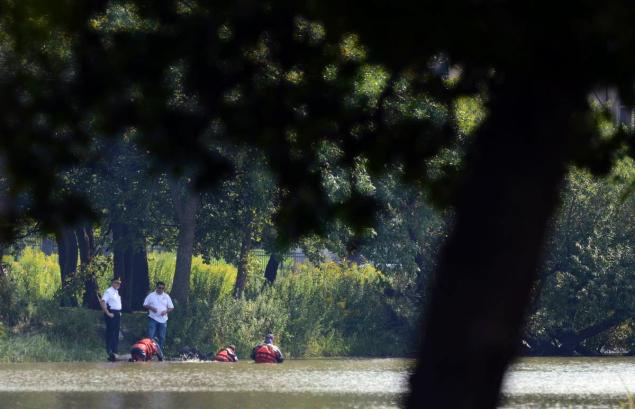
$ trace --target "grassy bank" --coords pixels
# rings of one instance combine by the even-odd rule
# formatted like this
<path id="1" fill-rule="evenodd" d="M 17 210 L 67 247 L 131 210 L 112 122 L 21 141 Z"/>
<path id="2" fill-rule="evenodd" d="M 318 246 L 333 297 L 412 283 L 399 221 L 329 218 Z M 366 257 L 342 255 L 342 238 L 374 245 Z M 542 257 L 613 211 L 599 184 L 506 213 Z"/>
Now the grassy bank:
<path id="1" fill-rule="evenodd" d="M 246 357 L 255 343 L 260 341 L 265 332 L 274 331 L 277 342 L 289 357 L 348 356 L 403 356 L 412 353 L 417 310 L 412 299 L 394 293 L 395 282 L 371 266 L 343 265 L 328 262 L 318 266 L 307 264 L 298 265 L 295 270 L 281 275 L 274 286 L 265 286 L 258 267 L 250 268 L 245 298 L 235 300 L 230 296 L 237 270 L 230 264 L 219 262 L 208 264 L 196 257 L 193 261 L 190 305 L 177 305 L 170 317 L 166 352 L 173 356 L 183 346 L 193 346 L 204 352 L 211 352 L 228 343 L 236 344 L 240 356 Z M 8 265 L 9 277 L 0 281 L 0 303 L 6 307 L 0 313 L 0 362 L 98 360 L 104 359 L 102 316 L 100 312 L 77 308 L 58 308 L 59 276 L 55 256 L 47 256 L 36 250 L 28 249 L 17 259 L 6 257 L 4 261 Z M 146 316 L 142 312 L 123 315 L 121 352 L 126 351 L 132 343 L 145 334 Z M 170 253 L 154 253 L 149 256 L 150 279 L 171 282 L 174 269 L 175 255 Z M 99 279 L 102 289 L 112 272 L 105 271 Z"/>
<path id="2" fill-rule="evenodd" d="M 0 333 L 0 362 L 41 362 L 88 361 L 103 360 L 105 356 L 103 337 L 104 326 L 102 313 L 80 308 L 60 308 L 52 301 L 32 305 L 31 322 L 12 327 L 2 326 Z M 127 314 L 121 329 L 123 337 L 120 342 L 121 352 L 127 351 L 132 343 L 144 335 L 146 319 L 145 314 L 139 313 Z"/>
<path id="3" fill-rule="evenodd" d="M 44 334 L 22 334 L 5 338 L 0 340 L 0 362 L 39 362 L 50 361 L 54 362 L 77 361 L 92 361 L 96 359 L 103 358 L 103 348 L 90 347 L 81 342 L 66 339 L 51 337 Z"/>

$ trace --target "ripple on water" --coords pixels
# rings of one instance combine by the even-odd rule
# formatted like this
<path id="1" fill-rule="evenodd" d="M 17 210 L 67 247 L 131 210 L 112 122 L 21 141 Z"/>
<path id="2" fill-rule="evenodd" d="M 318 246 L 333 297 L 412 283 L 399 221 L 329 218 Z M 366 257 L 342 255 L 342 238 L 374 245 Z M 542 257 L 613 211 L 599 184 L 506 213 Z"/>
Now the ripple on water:
<path id="1" fill-rule="evenodd" d="M 213 363 L 202 364 L 162 363 L 71 364 L 9 365 L 0 365 L 0 391 L 13 392 L 34 392 L 38 391 L 59 392 L 151 392 L 159 389 L 168 392 L 222 391 L 245 392 L 271 391 L 290 393 L 344 393 L 393 394 L 405 391 L 407 374 L 404 365 L 387 367 L 381 370 L 360 367 L 358 363 L 354 364 L 352 370 L 342 368 L 342 361 L 337 361 L 333 370 L 321 360 L 318 368 L 312 367 L 309 361 L 298 361 L 279 366 L 257 365 L 245 362 L 230 365 Z"/>
<path id="2" fill-rule="evenodd" d="M 247 362 L 228 364 L 200 362 L 31 364 L 0 364 L 0 409 L 42 408 L 53 409 L 117 409 L 129 407 L 155 409 L 167 408 L 192 409 L 215 407 L 248 409 L 325 408 L 341 409 L 372 408 L 379 409 L 396 408 L 407 387 L 407 378 L 413 362 L 399 359 L 342 359 L 338 360 L 292 360 L 280 365 L 257 365 Z M 619 407 L 618 403 L 626 398 L 628 392 L 635 393 L 635 358 L 552 359 L 533 358 L 524 359 L 513 365 L 504 380 L 504 402 L 501 408 L 567 408 L 571 407 L 602 408 Z"/>

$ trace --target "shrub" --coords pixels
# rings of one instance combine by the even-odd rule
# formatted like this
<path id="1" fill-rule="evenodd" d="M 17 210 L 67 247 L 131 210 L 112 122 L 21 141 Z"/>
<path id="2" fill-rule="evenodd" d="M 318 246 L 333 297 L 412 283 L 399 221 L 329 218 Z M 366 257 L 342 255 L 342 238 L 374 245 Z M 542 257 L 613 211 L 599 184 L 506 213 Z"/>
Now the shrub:
<path id="1" fill-rule="evenodd" d="M 56 291 L 61 285 L 60 273 L 56 255 L 52 255 L 48 256 L 40 250 L 27 247 L 23 251 L 18 260 L 11 257 L 5 257 L 8 267 L 10 276 L 15 283 L 15 289 L 19 297 L 31 300 L 44 299 L 52 299 Z"/>
<path id="2" fill-rule="evenodd" d="M 3 306 L 0 309 L 0 322 L 6 323 L 7 325 L 12 326 L 17 325 L 23 318 L 23 309 L 22 300 L 18 298 L 17 290 L 17 286 L 14 280 L 10 277 L 4 276 L 6 277 L 0 277 L 0 304 Z"/>
<path id="3" fill-rule="evenodd" d="M 247 284 L 252 286 L 243 298 L 236 300 L 230 296 L 235 270 L 223 280 L 208 277 L 218 277 L 216 273 L 208 272 L 207 284 L 193 285 L 191 304 L 186 308 L 176 310 L 171 321 L 171 330 L 176 346 L 195 346 L 207 352 L 213 352 L 227 343 L 236 344 L 240 356 L 247 356 L 254 344 L 261 341 L 264 334 L 270 331 L 276 333 L 276 342 L 291 356 L 391 355 L 411 352 L 412 344 L 402 339 L 413 339 L 409 331 L 415 326 L 400 317 L 383 295 L 390 283 L 382 273 L 370 266 L 344 265 L 326 263 L 316 267 L 308 263 L 298 266 L 296 271 L 281 275 L 274 286 L 263 287 L 259 281 L 254 279 Z M 193 273 L 193 284 L 198 281 Z"/>
<path id="4" fill-rule="evenodd" d="M 207 263 L 200 257 L 194 257 L 192 263 L 190 301 L 188 305 L 178 305 L 170 317 L 166 352 L 173 355 L 182 346 L 194 346 L 208 354 L 229 343 L 235 344 L 241 357 L 248 357 L 252 347 L 268 332 L 273 332 L 279 345 L 288 356 L 297 357 L 330 356 L 387 356 L 404 355 L 412 352 L 415 314 L 410 311 L 413 307 L 396 296 L 386 297 L 386 293 L 392 293 L 392 280 L 370 265 L 324 263 L 317 266 L 309 263 L 296 265 L 293 270 L 281 270 L 274 286 L 264 285 L 261 268 L 256 257 L 249 257 L 247 287 L 243 298 L 235 300 L 231 295 L 236 276 L 236 267 L 222 261 Z M 59 270 L 54 256 L 46 256 L 37 250 L 27 249 L 18 260 L 8 258 L 9 276 L 0 281 L 0 320 L 6 325 L 4 347 L 19 340 L 27 342 L 25 353 L 0 349 L 0 359 L 29 360 L 27 354 L 49 360 L 41 351 L 47 346 L 55 351 L 60 345 L 103 354 L 102 338 L 103 324 L 100 313 L 79 308 L 59 308 L 54 295 L 59 288 Z M 161 252 L 148 254 L 150 280 L 172 282 L 176 258 L 174 253 Z M 127 342 L 145 333 L 145 314 L 126 314 L 122 323 Z M 96 274 L 100 284 L 109 277 L 112 260 L 104 257 Z M 81 351 L 66 353 L 59 351 L 53 360 L 83 359 L 88 356 Z M 31 334 L 16 337 L 10 333 Z M 80 343 L 77 334 L 82 334 Z"/>

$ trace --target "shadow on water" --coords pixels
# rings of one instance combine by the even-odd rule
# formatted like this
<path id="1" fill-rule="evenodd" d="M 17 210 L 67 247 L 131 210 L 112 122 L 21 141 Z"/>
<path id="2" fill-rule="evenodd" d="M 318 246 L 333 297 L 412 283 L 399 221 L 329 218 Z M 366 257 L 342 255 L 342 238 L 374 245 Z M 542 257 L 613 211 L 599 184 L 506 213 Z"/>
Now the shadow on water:
<path id="1" fill-rule="evenodd" d="M 64 392 L 60 393 L 40 392 L 38 393 L 0 393 L 0 408 L 23 409 L 43 408 L 50 409 L 122 409 L 126 408 L 143 409 L 212 409 L 219 408 L 252 409 L 275 408 L 324 409 L 328 408 L 347 409 L 360 409 L 364 408 L 383 409 L 398 407 L 399 395 L 356 395 L 322 394 L 262 392 L 157 392 L 125 393 L 109 392 L 105 393 L 95 392 Z"/>
<path id="2" fill-rule="evenodd" d="M 320 408 L 344 409 L 363 408 L 383 409 L 397 408 L 406 390 L 408 375 L 414 362 L 401 359 L 321 359 L 317 360 L 292 360 L 280 365 L 258 365 L 247 362 L 228 364 L 203 362 L 125 363 L 72 363 L 0 364 L 0 409 L 80 409 L 164 408 L 187 409 L 212 408 L 305 409 Z M 635 391 L 635 358 L 556 359 L 546 358 L 522 359 L 512 367 L 505 378 L 503 408 L 616 408 L 626 399 L 627 391 Z"/>
<path id="3" fill-rule="evenodd" d="M 621 397 L 606 395 L 556 395 L 556 396 L 540 394 L 527 394 L 520 396 L 507 396 L 499 409 L 515 409 L 519 408 L 526 409 L 542 409 L 546 408 L 555 409 L 596 409 L 621 408 L 626 400 L 626 395 Z"/>

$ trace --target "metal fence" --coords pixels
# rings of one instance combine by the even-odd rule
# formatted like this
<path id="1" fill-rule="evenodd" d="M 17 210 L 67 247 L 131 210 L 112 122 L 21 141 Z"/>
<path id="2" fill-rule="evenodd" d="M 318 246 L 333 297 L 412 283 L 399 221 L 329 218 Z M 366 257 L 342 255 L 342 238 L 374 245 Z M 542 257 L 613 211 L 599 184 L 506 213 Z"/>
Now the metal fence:
<path id="1" fill-rule="evenodd" d="M 292 271 L 298 265 L 302 263 L 309 262 L 308 258 L 301 249 L 295 249 L 284 255 L 280 264 L 278 271 L 283 272 Z M 260 271 L 264 272 L 270 257 L 270 254 L 263 249 L 256 249 L 251 251 L 251 256 L 255 259 Z M 211 260 L 210 264 L 217 264 L 226 263 L 223 260 Z"/>

